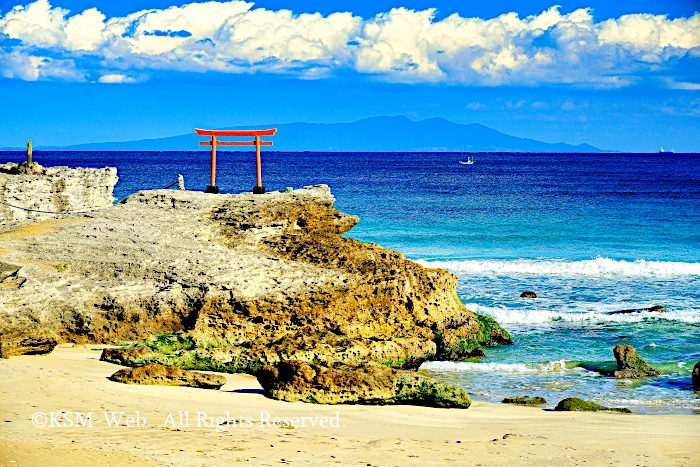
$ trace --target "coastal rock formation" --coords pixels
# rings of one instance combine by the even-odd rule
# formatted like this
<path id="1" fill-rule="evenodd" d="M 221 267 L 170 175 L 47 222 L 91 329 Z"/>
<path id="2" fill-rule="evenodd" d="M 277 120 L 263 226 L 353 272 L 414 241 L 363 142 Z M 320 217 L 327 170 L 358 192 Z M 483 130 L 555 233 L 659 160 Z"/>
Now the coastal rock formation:
<path id="1" fill-rule="evenodd" d="M 698 390 L 700 390 L 700 362 L 697 362 L 694 367 L 693 370 L 692 375 L 692 379 L 693 389 Z"/>
<path id="2" fill-rule="evenodd" d="M 520 296 L 522 298 L 537 298 L 537 294 L 533 291 L 527 290 L 525 291 L 523 291 Z"/>
<path id="3" fill-rule="evenodd" d="M 128 384 L 182 386 L 209 389 L 218 389 L 226 383 L 226 378 L 222 375 L 207 374 L 184 370 L 179 368 L 157 364 L 149 364 L 141 367 L 120 370 L 109 377 L 113 381 Z"/>
<path id="4" fill-rule="evenodd" d="M 6 330 L 0 337 L 0 358 L 8 358 L 12 356 L 25 355 L 41 355 L 50 353 L 58 343 L 54 334 L 43 329 L 32 326 L 25 329 L 18 329 Z"/>
<path id="5" fill-rule="evenodd" d="M 536 396 L 516 396 L 512 397 L 508 397 L 503 399 L 502 403 L 506 403 L 518 405 L 531 406 L 538 406 L 546 404 L 546 400 L 542 397 Z"/>
<path id="6" fill-rule="evenodd" d="M 662 373 L 650 367 L 646 362 L 636 351 L 631 345 L 619 344 L 612 350 L 616 359 L 618 370 L 614 372 L 614 377 L 628 379 L 635 378 L 639 378 L 651 376 L 657 376 Z"/>
<path id="7" fill-rule="evenodd" d="M 0 226 L 28 220 L 49 219 L 56 215 L 36 211 L 70 212 L 109 206 L 114 200 L 112 195 L 114 187 L 118 180 L 116 168 L 91 169 L 60 167 L 45 168 L 35 162 L 29 164 L 25 163 L 20 164 L 8 163 L 0 166 L 0 218 Z M 8 204 L 34 210 L 28 211 L 8 206 Z"/>
<path id="8" fill-rule="evenodd" d="M 610 312 L 611 315 L 624 314 L 640 313 L 647 312 L 655 312 L 662 313 L 666 312 L 664 305 L 654 305 L 654 306 L 646 308 L 632 309 L 628 309 Z"/>
<path id="9" fill-rule="evenodd" d="M 138 366 L 136 365 L 129 365 L 128 362 L 134 362 L 153 352 L 150 348 L 138 346 L 140 347 L 130 347 L 108 348 L 103 349 L 100 360 L 122 365 L 131 366 Z"/>
<path id="10" fill-rule="evenodd" d="M 425 360 L 458 359 L 483 354 L 482 347 L 512 343 L 508 334 L 494 320 L 468 311 L 456 295 L 456 276 L 444 270 L 427 268 L 408 260 L 398 253 L 343 237 L 359 220 L 336 210 L 327 185 L 297 190 L 264 194 L 217 195 L 173 190 L 141 191 L 110 208 L 91 213 L 89 217 L 37 222 L 0 233 L 0 258 L 21 286 L 0 288 L 0 336 L 10 327 L 22 329 L 34 325 L 56 334 L 58 342 L 107 343 L 142 340 L 147 350 L 111 350 L 102 355 L 105 360 L 136 366 L 159 363 L 185 368 L 256 374 L 261 368 L 291 359 L 326 365 L 372 361 L 394 368 L 415 369 Z"/>
<path id="11" fill-rule="evenodd" d="M 577 398 L 566 398 L 559 402 L 554 411 L 586 411 L 590 412 L 607 411 L 626 413 L 632 413 L 628 408 L 611 408 L 589 401 L 584 400 Z"/>
<path id="12" fill-rule="evenodd" d="M 327 404 L 406 404 L 448 408 L 468 408 L 471 403 L 470 398 L 463 389 L 409 372 L 392 369 L 386 366 L 370 362 L 350 364 L 340 363 L 332 363 L 327 365 L 313 364 L 301 361 L 287 360 L 273 366 L 267 366 L 257 373 L 258 380 L 269 397 L 290 402 L 300 401 Z"/>

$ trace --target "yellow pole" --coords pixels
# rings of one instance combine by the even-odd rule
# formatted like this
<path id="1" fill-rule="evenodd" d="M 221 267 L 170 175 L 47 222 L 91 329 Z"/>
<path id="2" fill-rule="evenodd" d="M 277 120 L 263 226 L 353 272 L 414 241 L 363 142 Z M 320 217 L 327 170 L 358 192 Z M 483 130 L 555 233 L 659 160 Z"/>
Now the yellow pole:
<path id="1" fill-rule="evenodd" d="M 32 164 L 32 141 L 33 140 L 29 139 L 27 145 L 27 160 L 28 164 Z"/>

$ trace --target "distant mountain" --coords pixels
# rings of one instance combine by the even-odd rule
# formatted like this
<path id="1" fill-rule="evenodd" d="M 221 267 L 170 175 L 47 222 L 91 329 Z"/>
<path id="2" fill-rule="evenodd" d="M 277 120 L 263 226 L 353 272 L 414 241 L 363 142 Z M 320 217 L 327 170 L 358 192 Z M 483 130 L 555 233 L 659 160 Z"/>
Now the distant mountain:
<path id="1" fill-rule="evenodd" d="M 479 124 L 457 124 L 441 118 L 434 118 L 418 121 L 413 121 L 403 116 L 391 117 L 373 117 L 350 123 L 293 123 L 229 128 L 241 129 L 278 128 L 277 135 L 269 139 L 275 143 L 272 149 L 282 151 L 298 151 L 393 152 L 446 151 L 496 152 L 603 152 L 589 144 L 571 145 L 564 143 L 547 143 L 530 139 L 511 136 Z M 197 142 L 207 140 L 193 133 L 177 136 L 135 141 L 82 144 L 62 147 L 35 147 L 44 150 L 150 150 L 161 151 L 206 149 L 199 146 Z M 249 146 L 241 150 L 251 150 Z"/>

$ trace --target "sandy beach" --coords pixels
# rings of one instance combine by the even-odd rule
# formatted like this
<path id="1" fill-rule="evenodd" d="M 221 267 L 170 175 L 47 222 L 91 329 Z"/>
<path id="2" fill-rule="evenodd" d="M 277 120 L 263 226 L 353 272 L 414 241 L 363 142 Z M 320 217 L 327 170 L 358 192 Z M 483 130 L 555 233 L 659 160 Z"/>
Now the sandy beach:
<path id="1" fill-rule="evenodd" d="M 700 417 L 689 415 L 646 416 L 597 413 L 556 413 L 538 409 L 475 402 L 469 410 L 439 409 L 410 406 L 326 406 L 270 400 L 264 397 L 255 378 L 247 375 L 226 375 L 228 383 L 218 391 L 177 387 L 123 385 L 106 379 L 121 367 L 99 361 L 99 346 L 73 347 L 63 345 L 47 356 L 19 356 L 1 361 L 0 406 L 2 425 L 0 432 L 0 465 L 229 465 L 236 462 L 252 465 L 360 465 L 365 466 L 424 465 L 699 465 Z M 103 411 L 140 417 L 143 427 L 129 426 L 125 417 L 118 426 L 109 426 Z M 290 428 L 287 423 L 274 423 L 274 417 L 308 417 L 305 427 Z M 92 425 L 68 427 L 68 419 L 78 422 L 75 412 L 92 413 Z M 332 421 L 336 414 L 340 427 L 310 427 L 311 419 Z M 175 425 L 180 425 L 179 412 L 189 413 L 189 427 L 167 424 L 169 413 Z M 218 425 L 211 417 L 236 418 L 228 425 Z M 49 412 L 74 412 L 55 417 L 53 428 Z M 250 417 L 252 426 L 245 426 L 245 417 Z"/>

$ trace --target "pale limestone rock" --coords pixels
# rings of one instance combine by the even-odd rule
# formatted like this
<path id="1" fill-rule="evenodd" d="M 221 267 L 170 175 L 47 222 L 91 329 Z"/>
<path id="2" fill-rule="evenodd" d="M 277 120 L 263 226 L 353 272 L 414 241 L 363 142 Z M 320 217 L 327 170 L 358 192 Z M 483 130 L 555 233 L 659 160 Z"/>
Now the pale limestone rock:
<path id="1" fill-rule="evenodd" d="M 31 164 L 23 163 L 18 165 L 11 163 L 0 165 L 0 201 L 7 204 L 0 204 L 0 227 L 24 221 L 56 218 L 56 215 L 19 209 L 8 206 L 8 204 L 37 211 L 65 212 L 80 211 L 109 206 L 114 200 L 113 189 L 118 180 L 116 168 L 105 168 L 101 169 L 85 168 L 52 167 L 44 168 L 35 162 Z"/>

